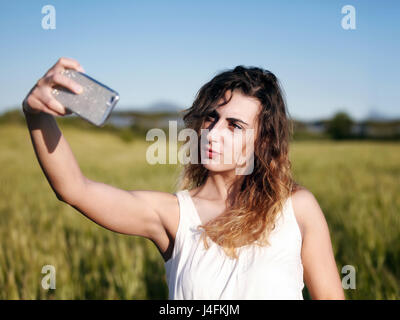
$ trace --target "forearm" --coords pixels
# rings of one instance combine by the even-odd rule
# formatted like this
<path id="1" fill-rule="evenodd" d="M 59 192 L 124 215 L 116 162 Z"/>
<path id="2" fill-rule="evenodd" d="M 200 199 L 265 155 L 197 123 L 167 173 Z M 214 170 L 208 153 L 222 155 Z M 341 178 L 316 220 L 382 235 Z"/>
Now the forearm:
<path id="1" fill-rule="evenodd" d="M 80 189 L 84 184 L 85 179 L 68 143 L 61 132 L 54 117 L 51 115 L 43 112 L 36 114 L 31 114 L 24 111 L 25 117 L 36 156 L 43 172 L 56 195 L 58 199 L 67 202 L 72 200 L 74 196 L 78 194 Z"/>

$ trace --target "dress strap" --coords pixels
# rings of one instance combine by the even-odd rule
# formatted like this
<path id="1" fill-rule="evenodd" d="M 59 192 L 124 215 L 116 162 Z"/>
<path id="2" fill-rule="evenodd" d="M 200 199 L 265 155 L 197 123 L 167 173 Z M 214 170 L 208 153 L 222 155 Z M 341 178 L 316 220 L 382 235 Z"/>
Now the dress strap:
<path id="1" fill-rule="evenodd" d="M 178 191 L 176 194 L 178 198 L 180 207 L 180 215 L 184 216 L 185 222 L 190 224 L 191 225 L 198 225 L 199 223 L 199 219 L 198 214 L 195 207 L 188 190 L 186 189 L 184 190 Z"/>

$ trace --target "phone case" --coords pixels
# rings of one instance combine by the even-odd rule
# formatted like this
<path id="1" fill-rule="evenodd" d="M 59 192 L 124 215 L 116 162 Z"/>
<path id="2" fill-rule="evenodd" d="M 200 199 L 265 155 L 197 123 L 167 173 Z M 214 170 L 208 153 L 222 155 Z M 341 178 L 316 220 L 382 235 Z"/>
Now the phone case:
<path id="1" fill-rule="evenodd" d="M 70 69 L 66 69 L 62 74 L 72 79 L 83 87 L 83 92 L 80 94 L 76 94 L 63 86 L 55 86 L 52 93 L 55 98 L 69 111 L 74 113 L 91 123 L 97 126 L 102 127 L 105 123 L 119 99 L 119 94 L 103 84 L 84 73 Z"/>

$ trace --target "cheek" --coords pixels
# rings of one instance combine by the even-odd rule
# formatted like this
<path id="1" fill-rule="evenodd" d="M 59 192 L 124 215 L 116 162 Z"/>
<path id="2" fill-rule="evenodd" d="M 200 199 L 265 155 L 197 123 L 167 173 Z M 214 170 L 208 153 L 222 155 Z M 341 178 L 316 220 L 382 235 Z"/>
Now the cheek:
<path id="1" fill-rule="evenodd" d="M 240 154 L 243 151 L 241 150 L 245 150 L 246 142 L 242 137 L 241 135 L 233 135 L 224 141 L 224 143 L 225 149 L 230 152 L 234 155 L 236 156 Z"/>
<path id="2" fill-rule="evenodd" d="M 253 136 L 251 132 L 246 132 L 248 133 L 243 133 L 243 134 L 233 138 L 232 141 L 234 153 L 237 157 L 249 155 L 254 149 L 254 140 Z"/>

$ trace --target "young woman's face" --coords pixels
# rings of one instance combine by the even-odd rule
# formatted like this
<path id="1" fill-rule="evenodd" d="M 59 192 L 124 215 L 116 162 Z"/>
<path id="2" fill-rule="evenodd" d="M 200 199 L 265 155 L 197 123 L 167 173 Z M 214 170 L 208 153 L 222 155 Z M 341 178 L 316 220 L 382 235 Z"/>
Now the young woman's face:
<path id="1" fill-rule="evenodd" d="M 222 172 L 231 171 L 235 169 L 243 168 L 248 165 L 248 161 L 254 150 L 254 143 L 257 132 L 257 117 L 261 107 L 259 102 L 256 98 L 245 96 L 239 91 L 235 90 L 229 103 L 216 109 L 215 111 L 208 115 L 201 129 L 201 162 L 208 170 L 216 172 Z M 226 93 L 226 98 L 230 97 L 229 89 Z"/>

